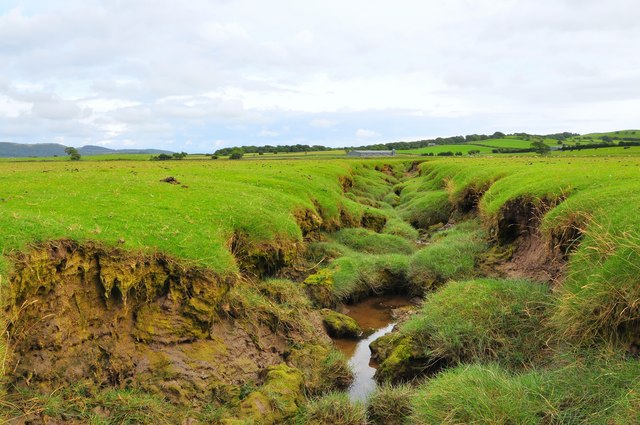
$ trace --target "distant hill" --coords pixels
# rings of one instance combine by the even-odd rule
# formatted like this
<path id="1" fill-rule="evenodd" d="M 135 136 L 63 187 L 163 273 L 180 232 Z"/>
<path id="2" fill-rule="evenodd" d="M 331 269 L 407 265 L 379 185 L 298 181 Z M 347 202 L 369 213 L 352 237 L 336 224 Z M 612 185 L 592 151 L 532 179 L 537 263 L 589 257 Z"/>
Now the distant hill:
<path id="1" fill-rule="evenodd" d="M 59 144 L 48 143 L 42 144 L 24 144 L 0 142 L 0 157 L 10 158 L 66 156 L 65 151 L 66 146 Z M 171 151 L 152 149 L 111 149 L 99 146 L 88 145 L 77 149 L 82 155 L 126 154 L 171 154 Z"/>

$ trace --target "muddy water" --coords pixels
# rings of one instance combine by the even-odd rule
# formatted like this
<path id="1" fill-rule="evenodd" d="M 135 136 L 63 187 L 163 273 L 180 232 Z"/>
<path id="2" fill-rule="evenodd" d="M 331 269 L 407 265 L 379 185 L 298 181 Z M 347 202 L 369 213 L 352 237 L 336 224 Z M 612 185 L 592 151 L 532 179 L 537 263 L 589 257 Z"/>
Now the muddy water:
<path id="1" fill-rule="evenodd" d="M 333 343 L 349 358 L 349 362 L 354 374 L 354 381 L 349 389 L 350 399 L 355 400 L 364 400 L 377 387 L 373 378 L 377 366 L 371 358 L 369 343 L 392 331 L 395 321 L 392 310 L 412 304 L 407 297 L 395 295 L 370 298 L 356 304 L 350 305 L 342 312 L 355 319 L 368 336 L 364 339 L 356 340 L 335 339 Z"/>

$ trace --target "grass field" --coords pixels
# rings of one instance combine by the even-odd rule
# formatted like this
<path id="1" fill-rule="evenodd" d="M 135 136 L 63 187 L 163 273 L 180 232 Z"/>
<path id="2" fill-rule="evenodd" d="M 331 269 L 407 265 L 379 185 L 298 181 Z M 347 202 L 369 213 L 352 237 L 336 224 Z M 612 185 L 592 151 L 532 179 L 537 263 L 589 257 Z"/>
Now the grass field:
<path id="1" fill-rule="evenodd" d="M 629 355 L 637 344 L 640 296 L 637 278 L 640 267 L 640 183 L 640 149 L 611 147 L 588 151 L 556 153 L 548 157 L 514 156 L 430 158 L 411 169 L 413 159 L 334 159 L 331 153 L 301 155 L 307 159 L 294 160 L 295 155 L 249 155 L 239 161 L 198 158 L 161 162 L 125 157 L 116 160 L 0 161 L 0 241 L 4 262 L 0 275 L 6 283 L 11 255 L 35 242 L 69 238 L 82 242 L 95 241 L 127 250 L 165 253 L 185 263 L 206 267 L 221 275 L 239 275 L 238 239 L 246 252 L 270 251 L 295 256 L 297 248 L 306 247 L 311 264 L 321 268 L 301 277 L 305 284 L 279 280 L 248 284 L 257 276 L 245 274 L 221 307 L 238 320 L 267 323 L 287 332 L 310 325 L 304 321 L 312 308 L 306 294 L 318 289 L 316 302 L 330 305 L 386 291 L 427 292 L 425 304 L 391 339 L 388 357 L 380 365 L 390 376 L 399 368 L 416 366 L 412 359 L 438 361 L 446 371 L 413 386 L 383 387 L 368 404 L 370 419 L 387 418 L 390 399 L 409 423 L 507 423 L 514 418 L 524 423 L 632 423 L 640 402 L 637 377 L 638 362 Z M 477 264 L 497 245 L 514 250 L 511 230 L 523 216 L 526 225 L 536 226 L 546 247 L 562 249 L 568 258 L 564 275 L 553 286 L 529 280 L 486 278 Z M 284 395 L 292 393 L 275 380 L 259 388 L 241 388 L 244 408 L 252 400 L 266 400 L 300 423 L 364 423 L 366 406 L 351 404 L 343 393 L 320 394 L 305 404 L 298 391 L 294 405 Z M 151 405 L 159 411 L 139 420 L 149 423 L 166 412 L 157 399 L 131 392 L 137 411 Z M 88 419 L 95 404 L 117 396 L 102 392 L 85 404 L 72 390 L 69 397 Z M 281 366 L 268 372 L 303 386 L 303 377 L 296 368 Z M 304 236 L 322 230 L 311 244 Z M 179 184 L 160 181 L 171 175 Z M 295 340 L 291 347 L 302 350 Z"/>
<path id="2" fill-rule="evenodd" d="M 470 144 L 453 144 L 451 145 L 441 145 L 416 149 L 399 151 L 399 153 L 419 154 L 432 153 L 435 155 L 442 152 L 454 152 L 452 153 L 460 152 L 464 154 L 464 155 L 468 155 L 469 151 L 478 150 L 482 153 L 491 153 L 492 148 L 488 147 L 479 146 Z"/>
<path id="3" fill-rule="evenodd" d="M 120 245 L 128 249 L 159 250 L 224 273 L 237 269 L 227 246 L 236 231 L 245 234 L 254 245 L 300 241 L 302 235 L 294 216 L 296 212 L 314 208 L 314 201 L 322 208 L 324 219 L 330 222 L 339 220 L 342 193 L 339 178 L 348 174 L 351 168 L 349 164 L 342 162 L 311 163 L 299 161 L 292 162 L 242 161 L 183 161 L 166 162 L 138 161 L 123 162 L 91 161 L 38 163 L 0 163 L 0 236 L 2 252 L 6 255 L 13 250 L 22 249 L 30 242 L 64 238 L 103 241 L 111 245 Z M 171 175 L 182 184 L 170 184 L 159 181 Z"/>

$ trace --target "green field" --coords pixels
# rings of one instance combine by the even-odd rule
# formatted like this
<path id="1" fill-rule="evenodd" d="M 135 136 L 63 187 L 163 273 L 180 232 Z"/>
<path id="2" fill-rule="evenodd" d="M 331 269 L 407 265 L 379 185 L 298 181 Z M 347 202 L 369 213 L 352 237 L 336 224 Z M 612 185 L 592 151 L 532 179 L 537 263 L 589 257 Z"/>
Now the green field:
<path id="1" fill-rule="evenodd" d="M 302 235 L 294 217 L 295 213 L 313 208 L 313 199 L 323 211 L 325 221 L 338 221 L 342 202 L 339 177 L 347 175 L 352 167 L 346 162 L 337 162 L 205 161 L 121 161 L 115 162 L 86 160 L 75 162 L 62 161 L 42 163 L 0 163 L 0 237 L 5 255 L 16 249 L 24 249 L 28 243 L 67 237 L 77 240 L 99 240 L 115 246 L 122 238 L 127 249 L 159 250 L 222 272 L 238 270 L 226 246 L 234 232 L 242 232 L 257 246 L 264 244 L 284 244 L 299 241 Z M 182 184 L 173 185 L 159 181 L 170 175 Z"/>
<path id="2" fill-rule="evenodd" d="M 416 149 L 399 151 L 399 153 L 419 154 L 432 153 L 435 155 L 442 152 L 454 152 L 452 153 L 460 152 L 467 156 L 470 150 L 478 150 L 482 153 L 491 153 L 491 148 L 469 144 L 453 144 L 451 145 L 441 145 Z"/>
<path id="3" fill-rule="evenodd" d="M 492 423 L 635 423 L 640 406 L 640 362 L 637 357 L 640 322 L 640 215 L 640 147 L 611 147 L 549 155 L 419 158 L 346 159 L 343 151 L 288 155 L 247 155 L 240 161 L 204 157 L 162 162 L 127 156 L 37 161 L 0 161 L 0 242 L 9 350 L 3 366 L 8 384 L 0 397 L 0 415 L 52 421 L 74 418 L 78 423 L 180 423 L 190 418 L 199 423 L 365 424 L 365 417 L 373 424 Z M 342 357 L 329 349 L 330 343 L 319 327 L 321 307 L 339 310 L 341 305 L 382 293 L 399 293 L 425 298 L 422 305 L 393 332 L 373 343 L 380 363 L 376 379 L 384 383 L 365 404 L 352 404 L 343 391 L 350 377 Z M 12 356 L 21 326 L 49 329 L 57 336 L 63 323 L 78 323 L 62 333 L 91 333 L 96 307 L 103 317 L 120 312 L 110 331 L 82 341 L 86 350 L 102 353 L 94 364 L 119 373 L 152 362 L 157 372 L 153 386 L 113 376 L 99 382 L 99 368 L 77 385 L 60 386 L 52 393 L 47 383 L 67 383 L 64 371 L 25 377 L 12 375 L 21 363 Z M 199 368 L 216 376 L 215 386 L 188 387 L 175 376 L 197 376 Z M 105 289 L 100 306 L 86 305 L 87 281 Z M 71 239 L 82 246 L 72 254 L 47 247 L 46 242 Z M 427 148 L 441 151 L 479 148 L 484 154 L 492 148 L 464 144 Z M 214 375 L 230 366 L 252 370 L 251 375 Z M 484 142 L 517 148 L 518 139 L 498 139 Z M 116 356 L 132 334 L 130 359 Z M 82 280 L 92 274 L 92 261 L 98 261 L 100 281 Z M 41 313 L 37 323 L 20 324 L 31 312 Z M 64 339 L 54 339 L 47 353 L 64 348 Z M 231 344 L 244 337 L 249 342 L 241 350 Z M 227 361 L 212 368 L 208 362 L 221 356 Z M 39 342 L 26 347 L 41 355 Z M 180 351 L 177 358 L 165 353 L 168 349 Z M 170 175 L 180 183 L 161 182 Z"/>

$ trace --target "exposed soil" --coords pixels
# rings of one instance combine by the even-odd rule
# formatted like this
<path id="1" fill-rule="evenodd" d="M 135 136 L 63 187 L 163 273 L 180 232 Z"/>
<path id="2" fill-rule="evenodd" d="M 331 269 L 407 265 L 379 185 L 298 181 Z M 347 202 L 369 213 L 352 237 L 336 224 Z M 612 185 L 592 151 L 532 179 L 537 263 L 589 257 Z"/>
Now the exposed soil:
<path id="1" fill-rule="evenodd" d="M 532 233 L 521 236 L 515 244 L 516 247 L 510 259 L 501 263 L 496 264 L 498 271 L 504 276 L 510 278 L 527 278 L 544 282 L 556 282 L 563 274 L 566 264 L 565 259 L 551 248 L 549 243 L 542 238 L 537 230 Z"/>
<path id="2" fill-rule="evenodd" d="M 552 201 L 540 200 L 536 202 L 526 199 L 516 199 L 505 204 L 500 213 L 497 223 L 491 230 L 492 235 L 496 242 L 504 247 L 508 247 L 512 254 L 501 258 L 488 259 L 489 267 L 495 267 L 495 272 L 502 276 L 512 278 L 527 278 L 545 282 L 556 282 L 562 278 L 569 252 L 577 247 L 581 234 L 577 226 L 570 224 L 564 226 L 549 237 L 544 237 L 541 233 L 539 228 L 543 215 L 563 200 L 561 199 Z"/>
<path id="3" fill-rule="evenodd" d="M 180 182 L 178 180 L 171 176 L 169 176 L 159 181 L 163 182 L 176 185 L 180 184 Z"/>
<path id="4" fill-rule="evenodd" d="M 65 240 L 36 246 L 32 251 L 14 257 L 15 268 L 10 277 L 11 304 L 9 308 L 12 355 L 8 369 L 14 371 L 9 377 L 11 387 L 30 387 L 48 393 L 60 386 L 83 384 L 102 387 L 131 387 L 162 394 L 175 403 L 194 404 L 225 400 L 232 397 L 237 386 L 246 382 L 258 385 L 263 379 L 262 369 L 282 362 L 288 348 L 286 340 L 258 322 L 246 327 L 218 311 L 222 297 L 234 282 L 232 278 L 223 278 L 204 270 L 184 267 L 162 255 L 133 255 L 117 249 L 106 249 L 94 244 L 80 244 Z"/>

